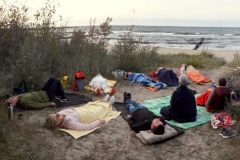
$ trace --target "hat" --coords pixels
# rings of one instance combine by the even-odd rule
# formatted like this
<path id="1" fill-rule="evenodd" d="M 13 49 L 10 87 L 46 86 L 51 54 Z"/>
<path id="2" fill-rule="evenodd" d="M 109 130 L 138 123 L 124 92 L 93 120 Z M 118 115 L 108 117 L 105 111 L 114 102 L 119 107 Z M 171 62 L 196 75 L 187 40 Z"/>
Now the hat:
<path id="1" fill-rule="evenodd" d="M 188 78 L 186 74 L 181 74 L 180 79 L 179 77 L 179 81 L 180 85 L 185 85 L 186 86 L 190 84 L 188 80 Z"/>

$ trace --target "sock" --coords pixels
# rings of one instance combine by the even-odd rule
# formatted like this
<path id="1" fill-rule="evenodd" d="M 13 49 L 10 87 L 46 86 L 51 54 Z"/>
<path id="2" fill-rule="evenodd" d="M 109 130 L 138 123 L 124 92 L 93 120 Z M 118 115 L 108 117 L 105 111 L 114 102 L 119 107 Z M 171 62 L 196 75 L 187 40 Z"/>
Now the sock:
<path id="1" fill-rule="evenodd" d="M 104 98 L 103 100 L 107 102 L 109 98 L 109 94 L 107 94 Z"/>
<path id="2" fill-rule="evenodd" d="M 108 100 L 109 104 L 111 104 L 112 105 L 115 101 L 115 96 L 111 96 L 109 102 Z"/>

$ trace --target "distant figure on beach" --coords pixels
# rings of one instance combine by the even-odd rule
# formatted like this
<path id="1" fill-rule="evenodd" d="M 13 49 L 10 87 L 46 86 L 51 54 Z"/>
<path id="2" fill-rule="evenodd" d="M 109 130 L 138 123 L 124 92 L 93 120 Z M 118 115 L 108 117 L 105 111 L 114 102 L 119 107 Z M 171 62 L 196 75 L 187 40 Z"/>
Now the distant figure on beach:
<path id="1" fill-rule="evenodd" d="M 193 50 L 197 50 L 201 45 L 203 42 L 203 38 L 204 40 L 203 36 L 200 41 L 196 44 Z"/>

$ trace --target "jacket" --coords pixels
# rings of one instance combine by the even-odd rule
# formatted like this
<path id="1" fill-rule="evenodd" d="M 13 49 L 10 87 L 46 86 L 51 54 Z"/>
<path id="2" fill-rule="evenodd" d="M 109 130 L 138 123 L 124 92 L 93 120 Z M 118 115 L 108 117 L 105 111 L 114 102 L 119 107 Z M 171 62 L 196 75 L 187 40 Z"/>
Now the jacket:
<path id="1" fill-rule="evenodd" d="M 33 92 L 25 93 L 19 96 L 17 101 L 17 105 L 20 107 L 28 109 L 42 109 L 48 107 L 52 106 L 51 105 L 51 102 L 49 102 L 49 97 L 48 97 L 46 92 L 44 91 L 36 91 L 38 92 Z"/>
<path id="2" fill-rule="evenodd" d="M 188 88 L 187 86 L 183 85 L 182 85 L 179 87 L 173 92 L 170 103 L 171 109 L 171 118 L 176 121 L 184 123 L 185 122 L 190 122 L 194 120 L 194 119 L 196 120 L 197 113 L 195 97 L 193 91 Z"/>
<path id="3" fill-rule="evenodd" d="M 128 119 L 128 123 L 131 129 L 135 131 L 136 132 L 142 131 L 145 130 L 149 130 L 151 129 L 151 125 L 152 121 L 156 118 L 159 118 L 161 122 L 165 125 L 166 123 L 164 117 L 161 117 L 156 115 L 152 112 L 147 109 L 139 109 L 135 111 L 134 111 L 131 117 L 131 118 Z"/>
<path id="4" fill-rule="evenodd" d="M 212 92 L 210 96 L 207 101 L 206 106 L 208 112 L 219 111 L 224 110 L 224 106 L 226 106 L 226 99 L 227 97 L 227 102 L 231 105 L 232 98 L 231 95 L 231 90 L 225 87 L 216 87 Z"/>

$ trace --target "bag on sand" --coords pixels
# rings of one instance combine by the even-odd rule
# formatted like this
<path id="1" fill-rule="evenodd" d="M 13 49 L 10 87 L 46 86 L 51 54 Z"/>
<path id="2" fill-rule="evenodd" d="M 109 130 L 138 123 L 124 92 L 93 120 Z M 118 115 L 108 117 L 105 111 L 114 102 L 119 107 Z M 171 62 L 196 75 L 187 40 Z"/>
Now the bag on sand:
<path id="1" fill-rule="evenodd" d="M 63 76 L 62 80 L 61 81 L 62 87 L 65 88 L 67 87 L 68 83 L 68 76 Z"/>
<path id="2" fill-rule="evenodd" d="M 75 77 L 74 80 L 73 85 L 73 89 L 74 91 L 78 91 L 84 89 L 84 80 L 85 76 L 82 72 L 78 71 L 79 72 L 75 72 L 74 77 Z"/>
<path id="3" fill-rule="evenodd" d="M 13 95 L 17 95 L 22 94 L 27 92 L 27 88 L 26 83 L 25 81 L 22 81 L 18 87 L 14 87 L 13 90 Z"/>
<path id="4" fill-rule="evenodd" d="M 211 124 L 214 129 L 215 129 L 219 127 L 227 128 L 231 127 L 235 125 L 236 121 L 231 118 L 228 114 L 224 113 L 217 113 L 213 115 L 211 119 Z"/>
<path id="5" fill-rule="evenodd" d="M 112 71 L 112 75 L 114 76 L 114 79 L 123 79 L 124 76 L 126 72 L 123 70 L 114 70 L 116 71 Z"/>

